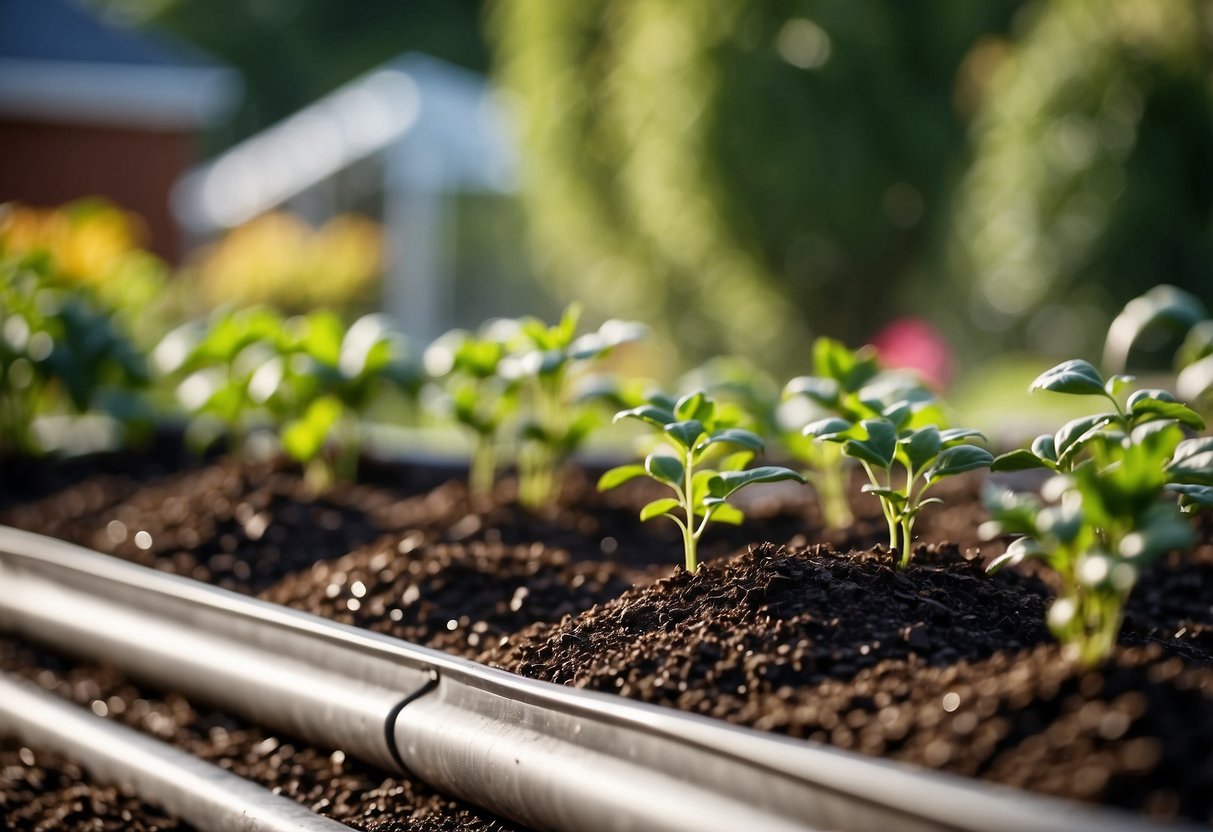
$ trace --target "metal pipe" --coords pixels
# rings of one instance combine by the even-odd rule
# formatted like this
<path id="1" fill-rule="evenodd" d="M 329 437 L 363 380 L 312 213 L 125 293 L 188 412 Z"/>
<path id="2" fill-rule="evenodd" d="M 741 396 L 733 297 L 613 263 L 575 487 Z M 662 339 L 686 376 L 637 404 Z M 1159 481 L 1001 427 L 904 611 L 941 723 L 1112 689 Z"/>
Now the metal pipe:
<path id="1" fill-rule="evenodd" d="M 88 771 L 96 780 L 113 784 L 163 808 L 200 829 L 218 832 L 348 832 L 349 826 L 315 814 L 303 806 L 146 735 L 90 713 L 15 677 L 0 673 L 0 736 L 11 737 L 26 745 L 68 757 Z"/>
<path id="2" fill-rule="evenodd" d="M 64 651 L 103 659 L 146 679 L 206 700 L 245 718 L 351 753 L 390 770 L 405 769 L 439 789 L 541 830 L 619 830 L 840 829 L 861 832 L 940 829 L 1015 832 L 1023 829 L 1122 832 L 1165 828 L 1136 815 L 1063 801 L 729 725 L 720 721 L 611 696 L 527 679 L 422 647 L 99 555 L 71 545 L 0 526 L 0 627 Z"/>

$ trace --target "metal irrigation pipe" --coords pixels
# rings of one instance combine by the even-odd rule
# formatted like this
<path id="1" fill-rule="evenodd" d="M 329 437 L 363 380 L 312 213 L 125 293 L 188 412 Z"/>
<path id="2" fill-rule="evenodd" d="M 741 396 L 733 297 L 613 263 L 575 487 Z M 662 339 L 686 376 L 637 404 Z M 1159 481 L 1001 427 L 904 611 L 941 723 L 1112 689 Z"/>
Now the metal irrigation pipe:
<path id="1" fill-rule="evenodd" d="M 412 644 L 125 562 L 40 536 L 0 527 L 0 628 L 67 652 L 114 664 L 133 675 L 204 700 L 252 721 L 348 753 L 389 770 L 409 772 L 436 788 L 537 829 L 702 832 L 709 830 L 973 830 L 1015 832 L 1025 829 L 1118 832 L 1164 828 L 1137 816 L 1034 795 L 764 733 L 623 698 L 531 680 Z"/>

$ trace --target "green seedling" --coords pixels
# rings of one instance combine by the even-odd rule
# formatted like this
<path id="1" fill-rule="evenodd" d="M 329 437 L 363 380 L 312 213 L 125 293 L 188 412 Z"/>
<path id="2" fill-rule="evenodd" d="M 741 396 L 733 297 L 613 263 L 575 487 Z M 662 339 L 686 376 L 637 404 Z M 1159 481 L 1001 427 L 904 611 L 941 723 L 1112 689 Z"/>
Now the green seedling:
<path id="1" fill-rule="evenodd" d="M 983 536 L 1018 535 L 1005 554 L 989 564 L 991 573 L 1029 558 L 1039 559 L 1059 575 L 1060 591 L 1049 611 L 1047 622 L 1070 658 L 1090 668 L 1107 658 L 1118 639 L 1124 607 L 1142 569 L 1161 554 L 1192 545 L 1192 530 L 1166 492 L 1178 493 L 1185 509 L 1213 505 L 1213 439 L 1182 439 L 1182 431 L 1173 424 L 1138 434 L 1135 438 L 1102 436 L 1098 455 L 1047 483 L 1043 493 L 1054 499 L 1047 503 L 1030 494 L 1016 494 L 1000 489 L 989 489 L 985 500 L 994 520 L 982 527 Z"/>
<path id="2" fill-rule="evenodd" d="M 970 440 L 982 437 L 979 431 L 962 428 L 943 430 L 933 424 L 923 424 L 932 406 L 926 405 L 915 412 L 915 405 L 903 401 L 884 407 L 880 416 L 855 422 L 839 417 L 831 417 L 806 425 L 804 434 L 820 442 L 837 443 L 845 456 L 858 461 L 870 481 L 862 489 L 879 499 L 888 528 L 890 551 L 900 551 L 899 568 L 906 568 L 912 556 L 913 527 L 920 512 L 928 505 L 943 501 L 924 496 L 932 486 L 943 478 L 990 466 L 994 457 L 985 449 L 972 444 Z"/>
<path id="3" fill-rule="evenodd" d="M 153 364 L 164 379 L 174 384 L 177 399 L 189 419 L 186 438 L 199 450 L 224 436 L 229 450 L 240 453 L 251 430 L 273 423 L 265 398 L 253 394 L 249 384 L 262 366 L 282 356 L 284 322 L 279 314 L 263 307 L 235 311 L 216 311 L 208 320 L 190 322 L 168 333 L 152 352 Z"/>
<path id="4" fill-rule="evenodd" d="M 47 259 L 35 257 L 0 261 L 0 452 L 36 453 L 42 449 L 33 429 L 37 418 L 58 413 L 101 412 L 129 430 L 150 425 L 151 414 L 142 392 L 150 378 L 143 357 L 101 304 L 84 287 L 72 287 L 57 279 Z"/>
<path id="5" fill-rule="evenodd" d="M 641 521 L 666 516 L 680 528 L 683 538 L 685 568 L 692 573 L 698 570 L 697 547 L 710 522 L 740 524 L 744 519 L 743 511 L 727 502 L 731 496 L 750 484 L 791 480 L 804 483 L 800 473 L 778 466 L 745 467 L 764 446 L 762 439 L 751 431 L 732 426 L 718 417 L 715 402 L 702 392 L 694 392 L 674 402 L 663 396 L 654 396 L 647 405 L 616 413 L 615 420 L 633 419 L 644 423 L 659 433 L 666 446 L 647 455 L 643 464 L 630 464 L 610 469 L 599 479 L 599 491 L 609 490 L 637 477 L 647 476 L 669 487 L 675 496 L 651 501 L 640 512 Z M 707 465 L 726 450 L 712 468 Z"/>
<path id="6" fill-rule="evenodd" d="M 1055 433 L 1038 436 L 1028 448 L 1016 450 L 998 457 L 993 464 L 994 471 L 1004 471 L 1045 468 L 1064 473 L 1073 471 L 1093 454 L 1104 453 L 1110 439 L 1113 444 L 1124 438 L 1131 442 L 1172 425 L 1178 425 L 1195 430 L 1204 429 L 1204 421 L 1197 413 L 1163 389 L 1140 389 L 1123 398 L 1122 391 L 1134 380 L 1129 375 L 1114 375 L 1106 380 L 1093 365 L 1083 360 L 1069 360 L 1054 367 L 1039 376 L 1030 387 L 1030 391 L 1043 390 L 1072 395 L 1092 396 L 1108 402 L 1112 408 L 1070 421 Z"/>
<path id="7" fill-rule="evenodd" d="M 522 423 L 519 432 L 519 501 L 526 509 L 537 510 L 549 506 L 560 491 L 564 463 L 606 419 L 594 395 L 582 395 L 578 383 L 588 368 L 620 345 L 638 340 L 644 336 L 645 328 L 638 324 L 614 320 L 606 322 L 595 332 L 578 337 L 576 333 L 581 307 L 571 304 L 556 325 L 549 326 L 534 317 L 519 321 L 518 351 L 502 363 L 501 370 L 506 376 L 521 382 Z"/>
<path id="8" fill-rule="evenodd" d="M 354 479 L 363 441 L 362 426 L 367 410 L 376 398 L 389 388 L 413 397 L 420 386 L 420 370 L 410 361 L 405 337 L 388 317 L 378 314 L 365 315 L 348 328 L 333 313 L 318 311 L 286 321 L 279 344 L 279 354 L 261 366 L 250 380 L 249 391 L 253 398 L 266 403 L 281 427 L 280 441 L 286 454 L 305 466 L 309 483 L 321 491 L 338 479 Z"/>
<path id="9" fill-rule="evenodd" d="M 469 489 L 479 498 L 486 498 L 492 493 L 498 467 L 503 428 L 517 407 L 518 381 L 504 378 L 498 370 L 508 353 L 507 342 L 515 332 L 514 322 L 488 322 L 476 336 L 464 330 L 453 330 L 440 337 L 425 351 L 424 364 L 427 374 L 441 386 L 445 395 L 442 401 L 447 413 L 472 436 L 473 448 L 469 470 Z"/>

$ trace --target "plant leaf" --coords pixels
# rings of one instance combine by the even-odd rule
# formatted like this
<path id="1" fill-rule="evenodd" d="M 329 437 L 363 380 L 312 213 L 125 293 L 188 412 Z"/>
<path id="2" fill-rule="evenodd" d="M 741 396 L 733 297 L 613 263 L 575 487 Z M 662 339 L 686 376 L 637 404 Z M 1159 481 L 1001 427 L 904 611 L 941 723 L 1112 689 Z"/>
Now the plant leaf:
<path id="1" fill-rule="evenodd" d="M 598 492 L 609 490 L 637 477 L 646 476 L 648 472 L 643 464 L 634 463 L 616 467 L 605 472 L 599 479 L 597 485 Z"/>
<path id="2" fill-rule="evenodd" d="M 1097 369 L 1087 361 L 1079 359 L 1073 359 L 1061 363 L 1043 373 L 1035 379 L 1029 388 L 1030 392 L 1040 389 L 1055 392 L 1079 395 L 1107 395 L 1104 385 L 1105 381 Z"/>
<path id="3" fill-rule="evenodd" d="M 930 483 L 943 477 L 950 476 L 982 468 L 989 468 L 993 461 L 993 455 L 986 449 L 971 445 L 959 445 L 943 450 L 934 464 L 923 475 L 925 480 Z"/>
<path id="4" fill-rule="evenodd" d="M 1064 425 L 1055 433 L 1054 444 L 1058 461 L 1062 463 L 1079 450 L 1090 438 L 1091 431 L 1098 429 L 1116 418 L 1115 414 L 1109 413 L 1101 413 L 1072 420 Z"/>
<path id="5" fill-rule="evenodd" d="M 743 450 L 726 455 L 719 463 L 719 469 L 723 471 L 739 471 L 744 469 L 754 458 L 754 453 L 748 450 Z"/>
<path id="6" fill-rule="evenodd" d="M 677 508 L 681 505 L 678 499 L 674 498 L 662 498 L 653 501 L 645 505 L 642 509 L 639 516 L 642 522 L 666 514 L 672 510 Z"/>
<path id="7" fill-rule="evenodd" d="M 957 442 L 974 437 L 982 439 L 983 441 L 987 438 L 980 430 L 969 428 L 954 428 L 941 431 L 940 436 L 941 442 L 944 446 L 948 446 Z"/>
<path id="8" fill-rule="evenodd" d="M 991 470 L 997 472 L 1004 472 L 1046 468 L 1053 468 L 1054 464 L 1038 456 L 1028 449 L 1018 449 L 999 456 L 995 458 L 991 465 Z"/>
<path id="9" fill-rule="evenodd" d="M 912 432 L 907 436 L 902 437 L 899 441 L 906 458 L 909 462 L 911 470 L 917 472 L 932 461 L 940 452 L 942 441 L 941 432 L 934 426 L 929 426 Z"/>
<path id="10" fill-rule="evenodd" d="M 1143 391 L 1136 392 L 1129 402 L 1130 411 L 1138 423 L 1163 419 L 1170 419 L 1194 430 L 1203 430 L 1205 426 L 1204 420 L 1194 411 L 1183 404 L 1175 401 L 1167 393 L 1167 399 L 1139 395 L 1143 393 L 1165 393 L 1165 391 Z"/>
<path id="11" fill-rule="evenodd" d="M 870 484 L 864 484 L 860 490 L 864 493 L 868 493 L 873 494 L 899 507 L 905 504 L 907 500 L 906 495 L 901 492 L 894 489 L 881 487 Z"/>
<path id="12" fill-rule="evenodd" d="M 667 425 L 676 421 L 674 414 L 670 411 L 652 404 L 647 404 L 616 413 L 612 421 L 616 423 L 626 418 L 634 418 L 663 429 Z"/>
<path id="13" fill-rule="evenodd" d="M 854 424 L 848 420 L 837 417 L 831 417 L 809 423 L 802 430 L 803 435 L 817 439 L 826 440 L 832 440 L 850 431 Z"/>
<path id="14" fill-rule="evenodd" d="M 802 376 L 793 379 L 786 384 L 784 391 L 785 398 L 799 395 L 803 395 L 815 402 L 826 407 L 832 407 L 838 402 L 841 392 L 839 383 L 836 379 L 813 376 Z"/>
<path id="15" fill-rule="evenodd" d="M 704 426 L 701 422 L 695 419 L 674 422 L 664 427 L 664 432 L 684 449 L 692 449 L 705 431 Z"/>
<path id="16" fill-rule="evenodd" d="M 753 484 L 792 480 L 802 483 L 806 481 L 800 473 L 778 466 L 761 466 L 756 468 L 740 471 L 729 471 L 721 472 L 719 476 L 722 493 L 712 495 L 719 497 L 727 497 L 741 488 Z"/>
<path id="17" fill-rule="evenodd" d="M 844 454 L 884 469 L 888 469 L 894 460 L 897 447 L 897 433 L 893 424 L 883 419 L 871 419 L 862 421 L 859 425 L 868 437 L 861 439 L 849 439 L 843 444 Z"/>
<path id="18" fill-rule="evenodd" d="M 992 574 L 1007 566 L 1015 565 L 1028 558 L 1035 557 L 1042 557 L 1047 554 L 1037 541 L 1029 537 L 1021 537 L 1009 543 L 1007 551 L 990 562 L 986 569 L 987 573 Z"/>
<path id="19" fill-rule="evenodd" d="M 682 488 L 685 471 L 682 461 L 666 454 L 653 453 L 646 458 L 645 469 L 653 478 L 679 489 Z"/>
<path id="20" fill-rule="evenodd" d="M 1057 462 L 1057 449 L 1054 436 L 1050 434 L 1043 434 L 1036 437 L 1031 444 L 1030 449 L 1034 454 L 1043 460 L 1053 462 Z"/>
<path id="21" fill-rule="evenodd" d="M 739 446 L 753 452 L 760 452 L 764 450 L 764 443 L 761 437 L 751 431 L 739 428 L 727 428 L 713 433 L 709 438 L 707 444 L 722 443 L 727 443 Z"/>

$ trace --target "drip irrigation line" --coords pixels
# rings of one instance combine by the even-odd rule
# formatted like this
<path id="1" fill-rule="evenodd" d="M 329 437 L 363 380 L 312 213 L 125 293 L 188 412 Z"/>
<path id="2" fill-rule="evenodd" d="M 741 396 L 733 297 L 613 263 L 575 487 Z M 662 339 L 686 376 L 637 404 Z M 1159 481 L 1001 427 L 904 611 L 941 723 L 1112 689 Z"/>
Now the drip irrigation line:
<path id="1" fill-rule="evenodd" d="M 1037 795 L 726 724 L 721 721 L 617 697 L 529 679 L 416 645 L 122 561 L 48 538 L 0 526 L 0 628 L 64 652 L 113 664 L 137 677 L 327 748 L 339 748 L 385 770 L 406 771 L 442 791 L 538 830 L 558 832 L 615 831 L 803 830 L 1005 832 L 1123 832 L 1181 827 L 1155 824 L 1137 815 Z"/>

